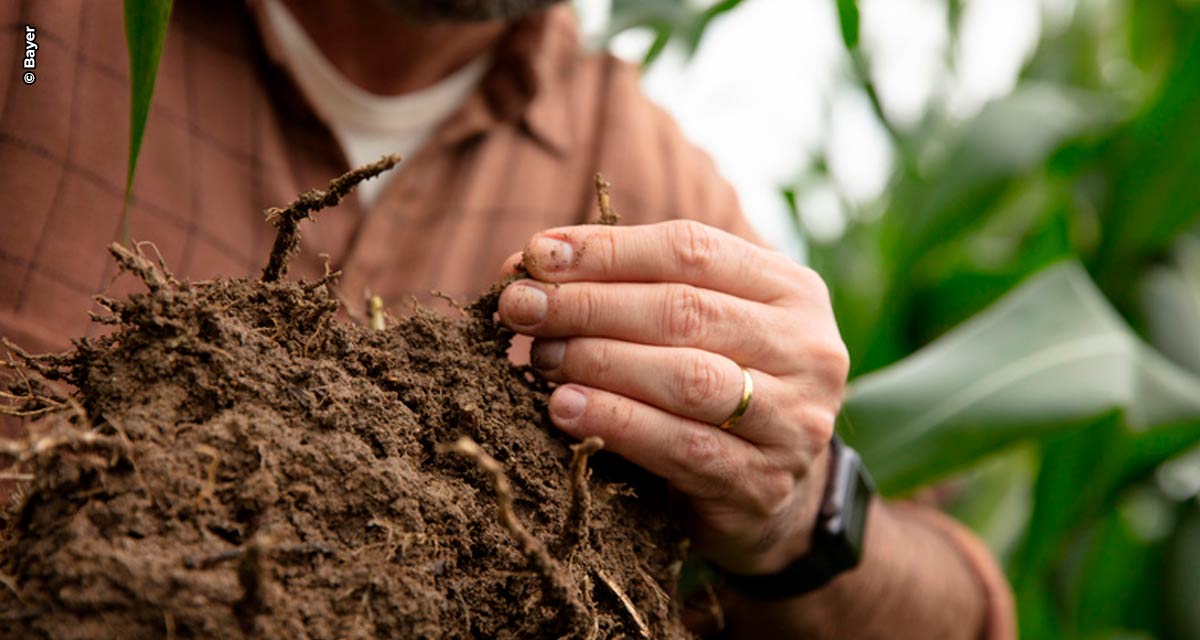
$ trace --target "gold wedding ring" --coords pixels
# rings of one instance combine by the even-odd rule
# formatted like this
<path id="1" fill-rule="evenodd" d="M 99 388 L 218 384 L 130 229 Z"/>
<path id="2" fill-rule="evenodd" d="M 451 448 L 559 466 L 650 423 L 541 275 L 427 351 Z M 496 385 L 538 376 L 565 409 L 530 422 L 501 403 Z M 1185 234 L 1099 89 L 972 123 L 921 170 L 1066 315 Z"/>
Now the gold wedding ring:
<path id="1" fill-rule="evenodd" d="M 753 381 L 749 370 L 745 367 L 741 367 L 743 378 L 743 386 L 741 400 L 730 416 L 718 426 L 723 430 L 727 430 L 736 424 L 743 416 L 747 410 L 751 401 L 753 393 Z"/>

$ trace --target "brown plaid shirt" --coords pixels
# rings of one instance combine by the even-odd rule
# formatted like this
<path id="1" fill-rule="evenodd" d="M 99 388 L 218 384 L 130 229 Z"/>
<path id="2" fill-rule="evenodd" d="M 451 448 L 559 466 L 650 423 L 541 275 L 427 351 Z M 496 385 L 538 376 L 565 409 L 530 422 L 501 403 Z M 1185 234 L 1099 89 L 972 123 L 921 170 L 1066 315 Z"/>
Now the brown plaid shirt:
<path id="1" fill-rule="evenodd" d="M 479 90 L 441 126 L 366 211 L 354 198 L 304 227 L 303 250 L 292 266 L 295 278 L 321 274 L 323 253 L 344 273 L 339 291 L 356 306 L 367 288 L 397 307 L 413 296 L 425 301 L 435 288 L 458 298 L 474 297 L 497 276 L 500 263 L 538 230 L 595 218 L 590 176 L 599 169 L 614 183 L 613 203 L 628 225 L 687 216 L 746 235 L 750 233 L 729 185 L 717 175 L 710 159 L 685 141 L 670 118 L 640 95 L 637 70 L 610 57 L 582 55 L 571 15 L 564 6 L 517 25 L 506 38 Z M 128 67 L 120 2 L 41 1 L 5 4 L 0 45 L 0 163 L 0 191 L 7 198 L 0 238 L 0 333 L 33 351 L 64 348 L 69 338 L 98 331 L 86 316 L 96 293 L 121 294 L 135 283 L 117 278 L 105 246 L 119 237 L 128 142 Z M 331 133 L 318 121 L 274 58 L 244 2 L 178 2 L 164 51 L 130 205 L 130 236 L 153 242 L 177 276 L 197 279 L 258 273 L 274 233 L 262 213 L 347 170 L 346 161 Z M 35 85 L 23 85 L 21 62 L 24 24 L 35 26 L 39 45 Z"/>
<path id="2" fill-rule="evenodd" d="M 367 288 L 395 307 L 412 296 L 427 302 L 435 288 L 460 299 L 475 296 L 496 278 L 502 260 L 540 229 L 595 219 L 590 176 L 600 170 L 614 184 L 613 203 L 627 225 L 688 217 L 753 238 L 730 186 L 717 174 L 711 160 L 684 139 L 673 121 L 639 92 L 637 70 L 607 55 L 584 55 L 569 10 L 562 6 L 514 25 L 479 88 L 402 169 L 368 210 L 353 198 L 305 226 L 301 253 L 292 264 L 292 277 L 319 277 L 325 253 L 344 274 L 339 290 L 347 302 L 359 305 Z M 31 351 L 63 350 L 70 338 L 97 332 L 87 313 L 99 291 L 117 297 L 137 287 L 133 278 L 118 278 L 105 246 L 119 238 L 128 144 L 129 82 L 121 3 L 114 1 L 28 0 L 0 4 L 0 193 L 4 199 L 0 239 L 0 334 Z M 172 17 L 129 208 L 130 237 L 153 242 L 177 276 L 190 279 L 257 274 L 265 262 L 274 233 L 262 213 L 347 170 L 344 154 L 287 77 L 244 0 L 179 0 Z M 926 520 L 953 540 L 989 592 L 991 615 L 984 638 L 1011 638 L 1011 601 L 1002 575 L 983 547 L 959 526 L 929 511 Z M 27 24 L 37 30 L 36 82 L 25 85 L 21 61 Z"/>

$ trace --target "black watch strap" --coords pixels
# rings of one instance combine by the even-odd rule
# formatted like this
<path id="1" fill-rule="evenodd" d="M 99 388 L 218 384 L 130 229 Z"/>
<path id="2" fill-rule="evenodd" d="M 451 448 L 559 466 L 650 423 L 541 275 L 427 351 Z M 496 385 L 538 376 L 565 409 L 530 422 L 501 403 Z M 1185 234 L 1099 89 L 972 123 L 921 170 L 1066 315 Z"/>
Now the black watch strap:
<path id="1" fill-rule="evenodd" d="M 830 460 L 827 480 L 812 536 L 810 551 L 779 572 L 762 575 L 745 575 L 719 571 L 727 585 L 740 594 L 762 600 L 780 599 L 802 595 L 822 587 L 840 574 L 857 566 L 862 556 L 868 508 L 875 489 L 859 455 L 835 435 L 830 444 Z"/>

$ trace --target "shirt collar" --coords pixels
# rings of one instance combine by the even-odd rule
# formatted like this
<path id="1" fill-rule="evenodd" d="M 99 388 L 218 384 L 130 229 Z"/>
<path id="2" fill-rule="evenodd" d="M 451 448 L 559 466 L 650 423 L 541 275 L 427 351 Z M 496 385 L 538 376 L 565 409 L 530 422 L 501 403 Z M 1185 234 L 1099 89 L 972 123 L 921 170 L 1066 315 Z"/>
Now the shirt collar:
<path id="1" fill-rule="evenodd" d="M 569 7 L 563 4 L 526 18 L 514 24 L 497 48 L 493 65 L 482 81 L 479 91 L 472 95 L 460 111 L 447 122 L 442 132 L 443 140 L 454 143 L 484 132 L 496 122 L 519 122 L 526 132 L 556 154 L 565 154 L 573 143 L 566 104 L 561 95 L 568 75 L 581 56 L 581 48 L 574 16 Z"/>
<path id="2" fill-rule="evenodd" d="M 570 71 L 581 57 L 580 38 L 573 13 L 565 2 L 515 22 L 502 39 L 494 54 L 494 61 L 477 90 L 470 95 L 461 107 L 440 126 L 430 142 L 454 145 L 484 133 L 497 123 L 506 122 L 519 123 L 522 129 L 554 153 L 561 155 L 568 152 L 573 142 L 567 111 L 568 106 L 558 93 L 562 91 Z M 262 3 L 258 0 L 247 0 L 258 24 L 264 50 L 270 60 L 279 66 L 284 57 L 271 29 L 265 27 Z"/>

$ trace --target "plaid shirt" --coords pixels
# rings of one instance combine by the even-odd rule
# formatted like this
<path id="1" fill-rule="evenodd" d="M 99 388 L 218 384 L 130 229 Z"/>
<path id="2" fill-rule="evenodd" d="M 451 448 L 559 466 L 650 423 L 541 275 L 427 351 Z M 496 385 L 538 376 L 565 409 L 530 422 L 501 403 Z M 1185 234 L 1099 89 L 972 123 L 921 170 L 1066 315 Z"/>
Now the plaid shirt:
<path id="1" fill-rule="evenodd" d="M 608 56 L 583 56 L 570 12 L 562 6 L 513 26 L 479 88 L 402 168 L 369 209 L 353 198 L 303 227 L 303 250 L 291 265 L 293 278 L 322 274 L 324 253 L 344 275 L 338 290 L 347 302 L 358 307 L 367 289 L 398 307 L 414 296 L 426 302 L 435 288 L 458 298 L 474 297 L 496 278 L 501 262 L 538 230 L 595 219 L 591 175 L 600 170 L 614 184 L 613 203 L 627 225 L 687 216 L 749 236 L 733 192 L 704 154 L 685 141 L 673 121 L 639 93 L 637 70 Z M 0 190 L 8 199 L 0 236 L 0 334 L 34 351 L 64 349 L 70 338 L 99 331 L 86 316 L 95 294 L 121 295 L 136 285 L 130 278 L 117 279 L 106 245 L 119 238 L 128 141 L 129 82 L 120 2 L 44 1 L 6 4 L 0 43 L 0 163 Z M 276 61 L 275 44 L 261 35 L 252 11 L 240 2 L 178 2 L 163 54 L 129 209 L 129 231 L 133 240 L 153 242 L 177 276 L 195 279 L 256 274 L 265 261 L 274 232 L 262 212 L 349 169 L 341 150 Z M 21 79 L 23 24 L 34 25 L 40 45 L 36 84 L 26 86 Z"/>

